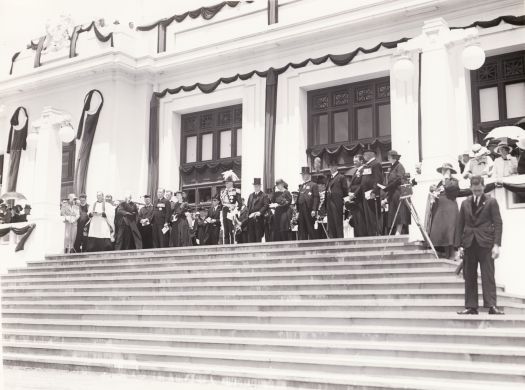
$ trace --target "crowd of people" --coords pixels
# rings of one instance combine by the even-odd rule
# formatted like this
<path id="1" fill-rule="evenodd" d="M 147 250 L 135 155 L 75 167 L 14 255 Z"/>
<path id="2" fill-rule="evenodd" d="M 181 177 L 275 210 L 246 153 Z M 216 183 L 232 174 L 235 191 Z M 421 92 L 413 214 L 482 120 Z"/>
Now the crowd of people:
<path id="1" fill-rule="evenodd" d="M 0 224 L 27 222 L 27 218 L 31 213 L 31 207 L 28 203 L 23 206 L 19 204 L 11 205 L 1 199 L 0 200 Z"/>

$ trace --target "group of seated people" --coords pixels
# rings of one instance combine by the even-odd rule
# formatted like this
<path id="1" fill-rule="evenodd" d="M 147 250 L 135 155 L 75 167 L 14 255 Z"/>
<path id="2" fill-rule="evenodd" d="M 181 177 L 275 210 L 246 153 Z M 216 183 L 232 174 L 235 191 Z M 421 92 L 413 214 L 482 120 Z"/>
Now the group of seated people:
<path id="1" fill-rule="evenodd" d="M 28 221 L 27 217 L 31 212 L 31 207 L 28 203 L 23 206 L 19 204 L 12 206 L 0 199 L 0 224 L 16 223 Z"/>

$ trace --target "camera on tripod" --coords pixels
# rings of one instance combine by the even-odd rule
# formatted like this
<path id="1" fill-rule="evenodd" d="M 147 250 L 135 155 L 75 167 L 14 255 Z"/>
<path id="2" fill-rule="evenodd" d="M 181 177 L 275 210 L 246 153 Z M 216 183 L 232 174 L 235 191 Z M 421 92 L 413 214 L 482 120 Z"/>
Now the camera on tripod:
<path id="1" fill-rule="evenodd" d="M 414 180 L 410 181 L 410 173 L 406 173 L 404 176 L 404 184 L 400 184 L 400 197 L 403 198 L 407 198 L 413 195 L 413 185 L 417 184 L 418 183 L 414 183 Z"/>

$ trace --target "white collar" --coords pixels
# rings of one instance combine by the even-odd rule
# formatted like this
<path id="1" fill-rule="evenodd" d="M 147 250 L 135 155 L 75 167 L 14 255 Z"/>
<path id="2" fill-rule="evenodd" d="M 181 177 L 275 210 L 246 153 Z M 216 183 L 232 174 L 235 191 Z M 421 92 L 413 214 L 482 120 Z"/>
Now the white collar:
<path id="1" fill-rule="evenodd" d="M 370 164 L 372 162 L 376 159 L 374 156 L 373 158 L 369 160 L 366 164 Z"/>

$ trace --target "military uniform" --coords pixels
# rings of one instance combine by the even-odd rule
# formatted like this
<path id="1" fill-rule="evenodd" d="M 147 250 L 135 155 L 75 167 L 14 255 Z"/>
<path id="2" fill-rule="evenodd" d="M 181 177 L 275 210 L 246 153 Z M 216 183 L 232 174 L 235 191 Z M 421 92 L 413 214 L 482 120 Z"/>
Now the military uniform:
<path id="1" fill-rule="evenodd" d="M 315 231 L 314 226 L 316 217 L 311 215 L 312 211 L 317 212 L 319 205 L 320 198 L 317 184 L 311 180 L 310 180 L 299 186 L 299 192 L 297 201 L 298 219 L 298 240 L 314 239 L 318 238 Z M 310 174 L 310 170 L 309 167 L 303 167 L 301 174 Z"/>

